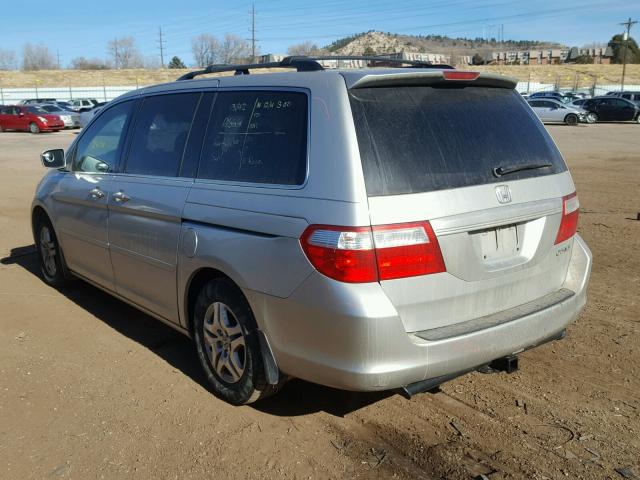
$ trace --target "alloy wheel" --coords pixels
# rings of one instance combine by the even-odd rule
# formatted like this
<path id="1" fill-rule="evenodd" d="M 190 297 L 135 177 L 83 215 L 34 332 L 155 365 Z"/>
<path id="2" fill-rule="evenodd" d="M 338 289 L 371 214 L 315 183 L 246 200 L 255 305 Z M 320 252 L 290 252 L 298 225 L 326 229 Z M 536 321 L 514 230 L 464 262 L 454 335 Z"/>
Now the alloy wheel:
<path id="1" fill-rule="evenodd" d="M 44 271 L 45 274 L 50 277 L 55 277 L 56 273 L 57 273 L 56 258 L 57 251 L 55 242 L 52 234 L 49 228 L 45 225 L 41 227 L 39 239 L 39 245 Z"/>
<path id="2" fill-rule="evenodd" d="M 203 330 L 207 356 L 213 368 L 221 380 L 231 384 L 236 383 L 241 379 L 246 367 L 246 344 L 242 327 L 229 307 L 221 302 L 215 302 L 210 305 L 205 314 L 203 325 Z"/>

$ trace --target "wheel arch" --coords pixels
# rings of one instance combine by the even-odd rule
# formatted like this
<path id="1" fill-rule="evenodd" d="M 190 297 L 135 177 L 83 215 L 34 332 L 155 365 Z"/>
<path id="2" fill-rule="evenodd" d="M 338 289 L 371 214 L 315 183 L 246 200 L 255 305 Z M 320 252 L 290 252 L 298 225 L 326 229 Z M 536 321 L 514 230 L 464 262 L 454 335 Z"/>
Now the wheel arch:
<path id="1" fill-rule="evenodd" d="M 51 217 L 43 206 L 39 204 L 35 204 L 32 208 L 31 215 L 31 220 L 32 234 L 35 240 L 36 231 L 36 227 L 37 221 L 44 217 L 53 225 Z M 54 229 L 55 232 L 55 226 Z"/>
<path id="2" fill-rule="evenodd" d="M 242 292 L 242 290 L 234 280 L 223 272 L 213 267 L 206 266 L 198 269 L 191 273 L 186 285 L 183 297 L 183 302 L 186 326 L 191 335 L 193 335 L 193 311 L 198 294 L 204 285 L 211 280 L 222 278 L 226 279 L 234 285 L 243 296 L 248 301 Z"/>

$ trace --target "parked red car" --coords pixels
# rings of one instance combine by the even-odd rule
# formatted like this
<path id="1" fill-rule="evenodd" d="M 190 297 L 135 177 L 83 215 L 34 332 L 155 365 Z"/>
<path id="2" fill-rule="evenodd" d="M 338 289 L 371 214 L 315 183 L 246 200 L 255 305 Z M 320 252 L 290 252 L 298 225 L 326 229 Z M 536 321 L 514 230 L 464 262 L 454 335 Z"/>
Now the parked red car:
<path id="1" fill-rule="evenodd" d="M 36 106 L 24 105 L 14 105 L 10 106 L 0 106 L 0 131 L 7 130 L 12 130 L 29 131 L 32 133 L 38 133 L 46 131 L 58 131 L 64 129 L 64 123 L 59 116 L 51 114 Z"/>

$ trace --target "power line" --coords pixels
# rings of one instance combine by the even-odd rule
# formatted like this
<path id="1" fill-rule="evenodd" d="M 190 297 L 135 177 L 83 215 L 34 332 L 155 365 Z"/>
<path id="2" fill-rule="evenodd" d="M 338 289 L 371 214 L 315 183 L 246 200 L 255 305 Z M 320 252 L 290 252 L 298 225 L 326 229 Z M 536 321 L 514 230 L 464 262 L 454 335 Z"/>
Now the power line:
<path id="1" fill-rule="evenodd" d="M 164 50 L 166 41 L 163 38 L 162 28 L 160 25 L 159 30 L 159 41 L 158 39 L 160 53 L 161 67 L 163 69 L 165 65 L 164 60 Z"/>
<path id="2" fill-rule="evenodd" d="M 621 81 L 621 91 L 625 90 L 624 89 L 624 85 L 626 69 L 627 58 L 626 57 L 630 32 L 632 26 L 638 23 L 638 21 L 632 21 L 630 16 L 627 21 L 619 24 L 626 27 L 626 31 L 623 36 L 624 43 L 623 52 L 623 67 Z"/>

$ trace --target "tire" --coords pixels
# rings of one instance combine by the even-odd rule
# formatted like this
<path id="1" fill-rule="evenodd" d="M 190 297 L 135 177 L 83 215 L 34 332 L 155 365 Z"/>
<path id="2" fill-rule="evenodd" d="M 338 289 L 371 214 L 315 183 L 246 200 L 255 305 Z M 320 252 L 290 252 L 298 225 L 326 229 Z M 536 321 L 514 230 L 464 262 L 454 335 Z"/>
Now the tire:
<path id="1" fill-rule="evenodd" d="M 574 126 L 578 124 L 579 120 L 577 115 L 571 113 L 567 115 L 564 120 L 567 125 Z"/>
<path id="2" fill-rule="evenodd" d="M 635 121 L 640 124 L 640 114 L 636 117 Z M 0 130 L 1 132 L 1 128 Z"/>
<path id="3" fill-rule="evenodd" d="M 251 403 L 275 393 L 281 385 L 269 385 L 266 381 L 265 372 L 260 349 L 256 322 L 248 303 L 238 288 L 229 279 L 219 278 L 207 282 L 199 293 L 195 303 L 192 322 L 197 354 L 213 394 L 232 405 L 241 405 Z"/>
<path id="4" fill-rule="evenodd" d="M 596 123 L 598 119 L 596 114 L 591 112 L 586 115 L 586 123 L 590 124 L 594 124 Z"/>
<path id="5" fill-rule="evenodd" d="M 68 270 L 54 230 L 49 219 L 45 216 L 41 216 L 36 220 L 35 234 L 36 248 L 39 260 L 40 270 L 43 278 L 46 283 L 52 287 L 59 288 L 67 285 L 71 277 Z"/>
<path id="6" fill-rule="evenodd" d="M 35 122 L 31 122 L 29 125 L 29 130 L 32 134 L 36 134 L 40 133 L 40 128 Z"/>

